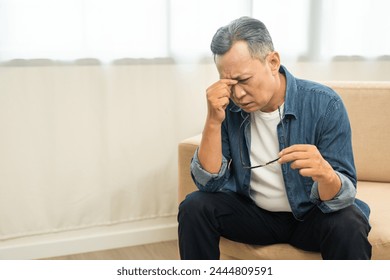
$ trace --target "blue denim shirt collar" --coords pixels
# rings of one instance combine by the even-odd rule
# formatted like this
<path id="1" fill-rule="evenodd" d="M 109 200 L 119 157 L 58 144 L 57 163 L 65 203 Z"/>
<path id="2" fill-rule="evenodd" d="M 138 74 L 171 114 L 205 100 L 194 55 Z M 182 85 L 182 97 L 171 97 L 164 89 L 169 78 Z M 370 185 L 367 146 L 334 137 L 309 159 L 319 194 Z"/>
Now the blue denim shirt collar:
<path id="1" fill-rule="evenodd" d="M 296 120 L 298 115 L 297 110 L 297 108 L 296 99 L 292 97 L 297 95 L 297 87 L 296 80 L 288 71 L 285 67 L 281 65 L 279 72 L 280 72 L 285 75 L 286 79 L 286 94 L 284 110 L 284 115 L 287 116 L 293 116 Z"/>

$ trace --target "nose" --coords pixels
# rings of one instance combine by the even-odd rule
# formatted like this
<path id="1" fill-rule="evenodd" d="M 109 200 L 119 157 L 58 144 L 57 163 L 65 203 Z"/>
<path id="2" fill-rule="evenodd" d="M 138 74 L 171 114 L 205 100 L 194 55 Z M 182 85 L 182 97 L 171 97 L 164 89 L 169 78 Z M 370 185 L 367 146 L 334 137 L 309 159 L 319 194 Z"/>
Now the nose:
<path id="1" fill-rule="evenodd" d="M 236 84 L 237 85 L 233 85 L 233 93 L 236 98 L 236 99 L 240 99 L 247 94 L 246 93 L 245 91 L 240 85 Z"/>

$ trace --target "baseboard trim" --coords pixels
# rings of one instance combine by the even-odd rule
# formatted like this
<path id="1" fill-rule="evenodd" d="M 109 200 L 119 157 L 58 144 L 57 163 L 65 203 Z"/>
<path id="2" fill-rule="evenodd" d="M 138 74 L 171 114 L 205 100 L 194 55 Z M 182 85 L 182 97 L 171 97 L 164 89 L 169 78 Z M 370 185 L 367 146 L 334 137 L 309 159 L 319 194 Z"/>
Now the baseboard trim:
<path id="1" fill-rule="evenodd" d="M 177 239 L 177 223 L 175 218 L 164 218 L 151 221 L 145 221 L 129 224 L 124 224 L 102 228 L 90 229 L 86 230 L 27 238 L 23 238 L 9 242 L 0 242 L 0 259 L 4 260 L 37 259 L 49 258 L 74 254 L 126 247 L 165 241 L 173 240 Z"/>

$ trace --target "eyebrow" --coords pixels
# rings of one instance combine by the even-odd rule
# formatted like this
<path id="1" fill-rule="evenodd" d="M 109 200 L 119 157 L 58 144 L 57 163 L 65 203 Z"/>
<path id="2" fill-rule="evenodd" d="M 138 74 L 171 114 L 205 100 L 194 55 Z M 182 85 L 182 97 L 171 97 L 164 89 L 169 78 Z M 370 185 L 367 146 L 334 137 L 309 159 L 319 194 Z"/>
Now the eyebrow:
<path id="1" fill-rule="evenodd" d="M 248 74 L 243 74 L 241 77 L 240 75 L 238 76 L 229 78 L 228 79 L 234 80 L 239 81 L 248 79 L 252 76 Z M 221 77 L 219 78 L 226 79 L 227 79 L 227 78 L 223 77 Z"/>
<path id="2" fill-rule="evenodd" d="M 244 77 L 239 76 L 234 78 L 232 78 L 232 80 L 236 80 L 238 82 L 247 80 L 252 76 L 245 76 L 244 74 Z"/>

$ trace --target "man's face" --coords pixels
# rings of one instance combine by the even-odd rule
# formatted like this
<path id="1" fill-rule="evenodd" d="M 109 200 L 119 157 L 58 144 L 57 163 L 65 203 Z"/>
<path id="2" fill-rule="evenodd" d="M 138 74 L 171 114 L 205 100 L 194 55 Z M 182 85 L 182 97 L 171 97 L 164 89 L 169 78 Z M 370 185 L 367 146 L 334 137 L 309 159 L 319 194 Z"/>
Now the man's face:
<path id="1" fill-rule="evenodd" d="M 273 52 L 267 55 L 265 62 L 261 62 L 259 59 L 251 57 L 246 42 L 242 41 L 237 41 L 228 52 L 223 55 L 216 57 L 216 65 L 221 79 L 229 79 L 236 80 L 239 82 L 232 86 L 232 98 L 235 103 L 246 112 L 253 112 L 259 110 L 266 112 L 270 112 L 275 110 L 279 104 L 274 104 L 276 101 L 276 93 L 280 85 L 278 79 L 279 71 L 279 58 L 277 54 Z M 275 55 L 277 56 L 277 63 L 276 68 L 273 60 Z"/>

